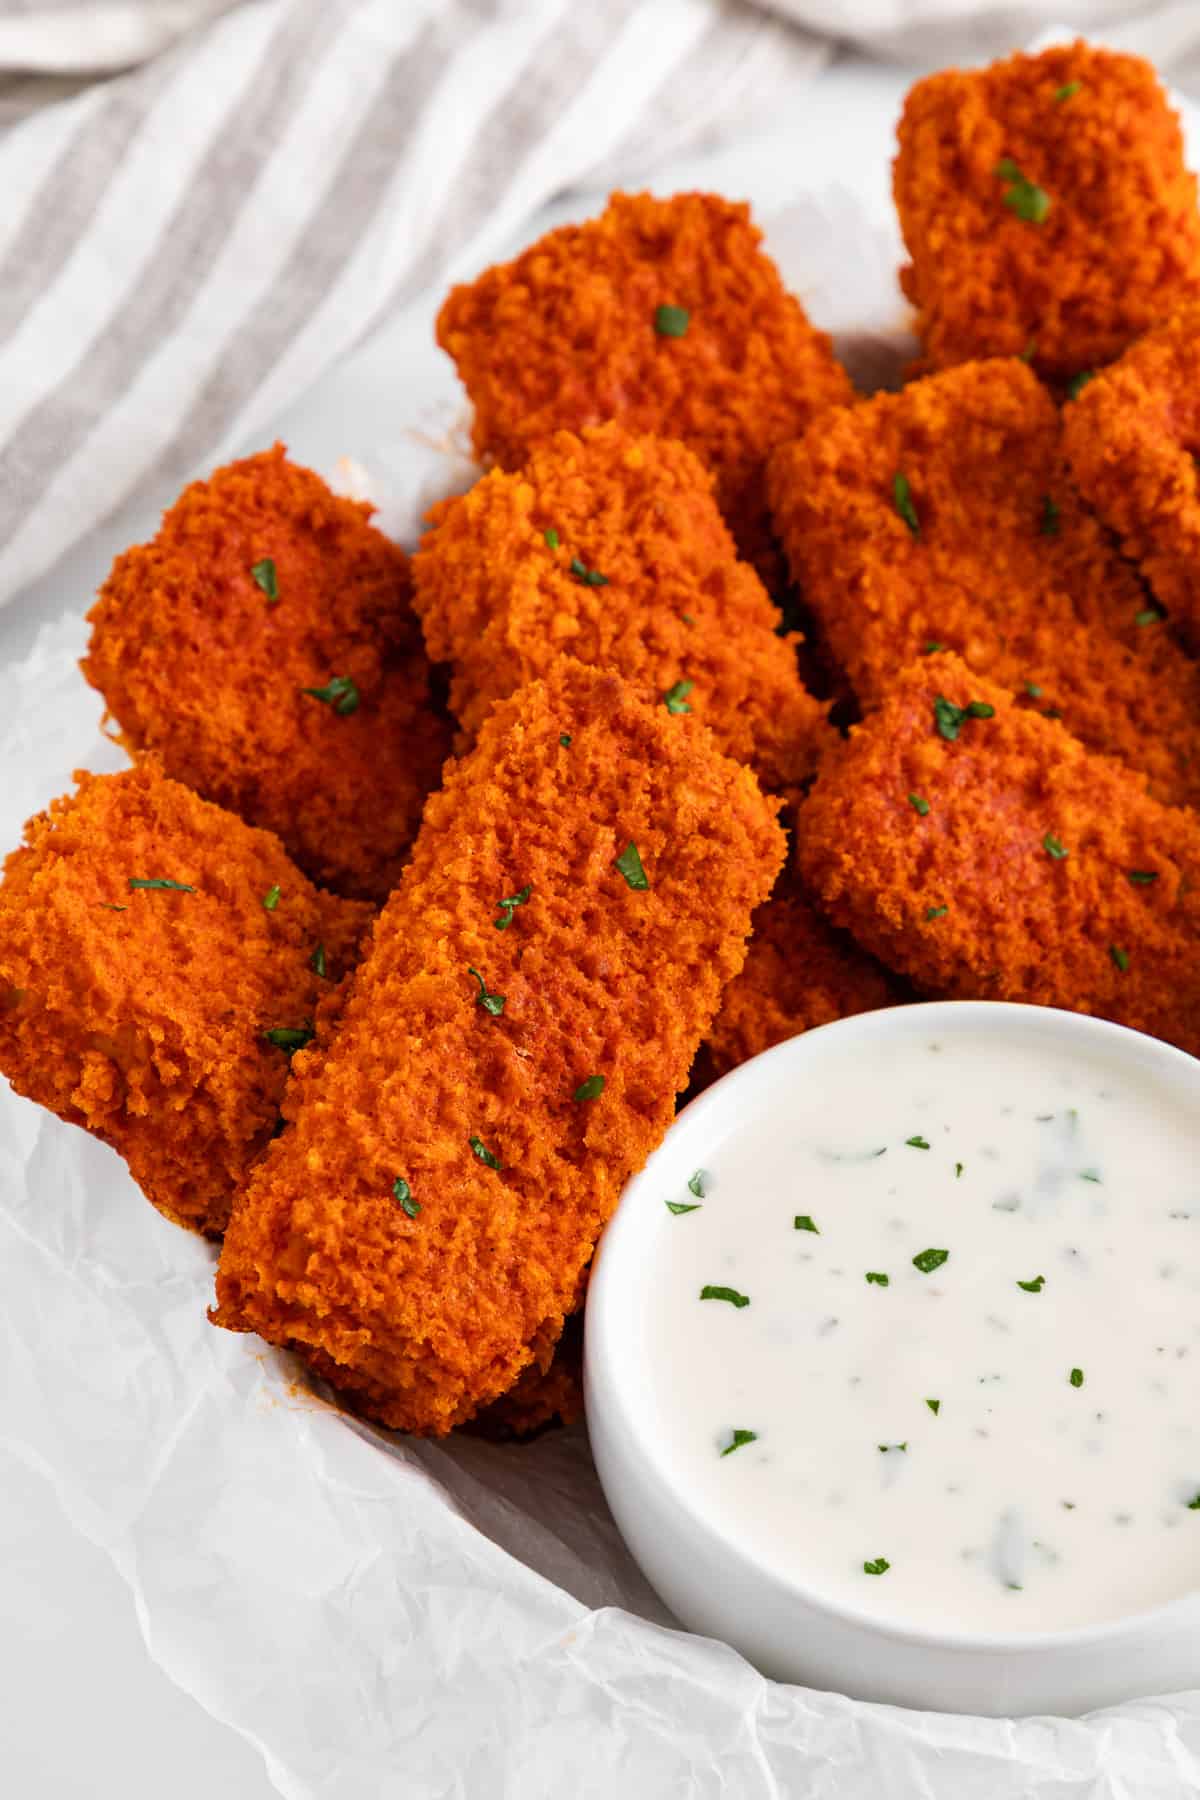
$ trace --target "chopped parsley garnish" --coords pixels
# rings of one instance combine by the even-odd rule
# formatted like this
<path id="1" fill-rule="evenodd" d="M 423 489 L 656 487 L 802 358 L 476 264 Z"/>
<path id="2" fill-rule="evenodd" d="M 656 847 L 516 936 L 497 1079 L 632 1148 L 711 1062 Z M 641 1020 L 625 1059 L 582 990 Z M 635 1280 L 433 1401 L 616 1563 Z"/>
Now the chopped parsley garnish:
<path id="1" fill-rule="evenodd" d="M 273 884 L 263 896 L 261 902 L 264 909 L 270 912 L 275 910 L 281 897 L 281 888 L 279 884 Z"/>
<path id="2" fill-rule="evenodd" d="M 327 979 L 327 963 L 325 949 L 323 943 L 318 942 L 309 959 L 309 966 L 320 979 Z"/>
<path id="3" fill-rule="evenodd" d="M 1166 615 L 1163 609 L 1157 605 L 1152 605 L 1136 613 L 1134 621 L 1137 626 L 1144 627 L 1160 622 Z"/>
<path id="4" fill-rule="evenodd" d="M 393 1196 L 409 1218 L 416 1218 L 421 1210 L 420 1203 L 413 1198 L 409 1184 L 403 1177 L 396 1177 L 393 1186 Z"/>
<path id="5" fill-rule="evenodd" d="M 1024 684 L 1025 690 L 1028 696 L 1035 699 L 1041 698 L 1043 693 L 1041 686 L 1027 680 Z"/>
<path id="6" fill-rule="evenodd" d="M 906 525 L 913 536 L 920 536 L 920 521 L 913 502 L 909 483 L 903 472 L 897 472 L 893 479 L 892 489 L 895 509 Z"/>
<path id="7" fill-rule="evenodd" d="M 923 817 L 928 815 L 931 809 L 930 803 L 918 794 L 910 792 L 908 796 L 909 803 L 919 816 Z"/>
<path id="8" fill-rule="evenodd" d="M 994 707 L 988 703 L 977 701 L 970 702 L 966 707 L 960 707 L 939 694 L 933 701 L 933 707 L 936 730 L 946 741 L 955 741 L 958 737 L 963 724 L 968 718 L 988 719 L 994 716 Z"/>
<path id="9" fill-rule="evenodd" d="M 915 1135 L 904 1141 L 907 1147 L 914 1147 L 926 1151 L 930 1149 L 930 1144 L 922 1135 Z"/>
<path id="10" fill-rule="evenodd" d="M 161 878 L 129 878 L 128 885 L 131 890 L 165 890 L 192 893 L 197 891 L 194 886 L 169 879 Z"/>
<path id="11" fill-rule="evenodd" d="M 941 651 L 945 648 L 944 644 L 938 641 L 930 640 L 925 643 L 922 654 L 929 655 L 937 653 Z"/>
<path id="12" fill-rule="evenodd" d="M 1012 159 L 1005 157 L 995 166 L 994 174 L 1006 184 L 1002 203 L 1024 221 L 1040 224 L 1046 219 L 1051 208 L 1051 199 L 1045 191 L 1025 177 Z"/>
<path id="13" fill-rule="evenodd" d="M 1112 961 L 1118 970 L 1123 973 L 1127 971 L 1129 966 L 1129 954 L 1122 948 L 1115 945 L 1110 945 L 1109 952 Z"/>
<path id="14" fill-rule="evenodd" d="M 906 1453 L 908 1449 L 908 1443 L 906 1441 L 894 1444 L 878 1444 L 877 1449 L 882 1453 L 902 1452 Z"/>
<path id="15" fill-rule="evenodd" d="M 1084 386 L 1095 378 L 1096 370 L 1086 370 L 1078 373 L 1070 380 L 1067 386 L 1067 397 L 1071 400 L 1077 399 Z"/>
<path id="16" fill-rule="evenodd" d="M 939 906 L 931 906 L 927 907 L 925 915 L 926 922 L 931 922 L 947 914 L 949 905 L 945 903 Z"/>
<path id="17" fill-rule="evenodd" d="M 704 1186 L 704 1170 L 696 1170 L 686 1184 L 689 1190 L 698 1198 L 703 1199 L 705 1191 Z"/>
<path id="18" fill-rule="evenodd" d="M 1101 1176 L 1096 1170 L 1092 1169 L 1081 1170 L 1078 1178 L 1096 1184 L 1101 1184 Z"/>
<path id="19" fill-rule="evenodd" d="M 489 992 L 483 977 L 475 968 L 468 966 L 468 974 L 477 981 L 480 990 L 476 997 L 476 1004 L 481 1007 L 493 1017 L 499 1017 L 503 1012 L 507 997 L 498 993 Z"/>
<path id="20" fill-rule="evenodd" d="M 865 1279 L 867 1283 L 886 1287 L 890 1284 L 890 1278 L 887 1273 L 876 1271 L 867 1271 L 865 1275 Z"/>
<path id="21" fill-rule="evenodd" d="M 679 1216 L 701 1209 L 698 1203 L 686 1203 L 670 1201 L 665 1201 L 666 1208 L 673 1216 Z"/>
<path id="22" fill-rule="evenodd" d="M 272 1028 L 263 1032 L 264 1039 L 275 1047 L 292 1053 L 306 1046 L 312 1039 L 314 1035 L 312 1024 L 307 1022 L 301 1028 Z"/>
<path id="23" fill-rule="evenodd" d="M 1046 853 L 1054 860 L 1064 860 L 1070 853 L 1059 839 L 1051 833 L 1046 833 L 1042 841 L 1042 846 Z"/>
<path id="24" fill-rule="evenodd" d="M 720 1452 L 721 1457 L 727 1456 L 740 1447 L 757 1440 L 758 1434 L 752 1430 L 738 1428 L 733 1430 L 731 1440 Z"/>
<path id="25" fill-rule="evenodd" d="M 650 885 L 636 844 L 631 841 L 615 860 L 615 866 L 623 877 L 630 890 L 640 891 L 647 890 Z"/>
<path id="26" fill-rule="evenodd" d="M 690 713 L 692 709 L 687 702 L 687 697 L 695 686 L 694 681 L 681 679 L 665 692 L 663 697 L 669 713 L 674 714 Z"/>
<path id="27" fill-rule="evenodd" d="M 794 1229 L 820 1235 L 819 1229 L 810 1215 L 795 1215 L 794 1220 Z"/>
<path id="28" fill-rule="evenodd" d="M 584 1102 L 594 1100 L 602 1094 L 607 1078 L 602 1074 L 594 1074 L 583 1081 L 575 1090 L 573 1097 L 576 1102 Z"/>
<path id="29" fill-rule="evenodd" d="M 273 559 L 265 558 L 252 565 L 250 572 L 253 579 L 265 595 L 269 603 L 274 604 L 279 598 L 276 567 Z"/>
<path id="30" fill-rule="evenodd" d="M 102 909 L 111 910 L 118 912 L 123 912 L 129 908 L 124 905 L 119 905 L 115 903 L 100 903 Z"/>
<path id="31" fill-rule="evenodd" d="M 558 531 L 553 528 L 549 528 L 544 533 L 544 540 L 547 546 L 553 550 L 557 550 L 560 546 L 560 539 Z"/>
<path id="32" fill-rule="evenodd" d="M 1042 535 L 1057 536 L 1060 530 L 1060 515 L 1061 509 L 1051 495 L 1044 495 L 1039 528 Z"/>
<path id="33" fill-rule="evenodd" d="M 936 1416 L 940 1413 L 941 1399 L 926 1398 L 925 1403 L 931 1412 Z"/>
<path id="34" fill-rule="evenodd" d="M 571 734 L 565 733 L 560 735 L 559 740 L 560 746 L 564 748 L 569 748 L 572 742 Z"/>
<path id="35" fill-rule="evenodd" d="M 497 930 L 505 930 L 512 924 L 515 909 L 528 901 L 532 890 L 531 882 L 514 895 L 500 900 L 497 904 L 500 910 L 499 916 L 492 922 Z"/>
<path id="36" fill-rule="evenodd" d="M 590 569 L 577 557 L 573 557 L 569 565 L 568 573 L 580 584 L 590 587 L 599 587 L 609 584 L 609 578 L 595 569 Z"/>
<path id="37" fill-rule="evenodd" d="M 1053 98 L 1056 103 L 1061 103 L 1071 98 L 1080 91 L 1081 84 L 1080 80 L 1073 80 L 1061 86 L 1055 91 Z"/>
<path id="38" fill-rule="evenodd" d="M 468 1141 L 471 1149 L 476 1157 L 489 1168 L 497 1172 L 501 1171 L 503 1166 L 500 1160 L 483 1142 L 481 1138 L 473 1134 Z"/>
<path id="39" fill-rule="evenodd" d="M 1031 1293 L 1040 1293 L 1045 1283 L 1045 1277 L 1040 1275 L 1028 1281 L 1018 1281 L 1017 1286 L 1022 1290 Z"/>
<path id="40" fill-rule="evenodd" d="M 1070 1372 L 1069 1381 L 1071 1386 L 1075 1388 L 1081 1388 L 1084 1382 L 1084 1374 L 1081 1368 L 1075 1367 Z"/>
<path id="41" fill-rule="evenodd" d="M 955 1163 L 955 1175 L 956 1179 L 961 1178 L 964 1169 L 964 1165 L 961 1161 Z"/>
<path id="42" fill-rule="evenodd" d="M 304 687 L 301 691 L 332 707 L 339 716 L 349 716 L 358 709 L 360 702 L 359 690 L 352 677 L 344 676 L 333 676 L 325 687 Z"/>
<path id="43" fill-rule="evenodd" d="M 887 1559 L 879 1557 L 872 1560 L 864 1561 L 863 1566 L 864 1572 L 870 1575 L 877 1576 L 886 1573 L 891 1566 Z"/>
<path id="44" fill-rule="evenodd" d="M 715 1300 L 727 1302 L 740 1309 L 750 1305 L 749 1297 L 728 1286 L 706 1284 L 700 1291 L 700 1300 Z"/>
<path id="45" fill-rule="evenodd" d="M 686 308 L 673 304 L 662 304 L 656 308 L 654 316 L 654 330 L 660 337 L 681 338 L 686 334 L 690 319 L 690 313 Z"/>
<path id="46" fill-rule="evenodd" d="M 926 1274 L 932 1272 L 946 1263 L 950 1253 L 945 1249 L 929 1248 L 919 1253 L 912 1258 L 913 1266 L 921 1272 Z"/>
<path id="47" fill-rule="evenodd" d="M 1158 871 L 1135 870 L 1127 870 L 1127 879 L 1134 885 L 1149 885 L 1158 879 Z"/>
<path id="48" fill-rule="evenodd" d="M 1187 1502 L 1187 1506 L 1189 1510 L 1196 1510 L 1200 1511 L 1200 1491 L 1192 1499 Z"/>

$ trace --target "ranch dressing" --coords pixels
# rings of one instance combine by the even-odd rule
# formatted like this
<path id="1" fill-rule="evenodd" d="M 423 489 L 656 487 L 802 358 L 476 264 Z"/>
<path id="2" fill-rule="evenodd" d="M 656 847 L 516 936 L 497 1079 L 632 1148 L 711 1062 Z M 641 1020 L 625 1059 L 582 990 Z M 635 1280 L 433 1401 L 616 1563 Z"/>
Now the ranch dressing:
<path id="1" fill-rule="evenodd" d="M 924 1628 L 990 1632 L 1052 1631 L 1146 1609 L 1200 1584 L 1200 1122 L 1147 1076 L 1124 1074 L 1097 1057 L 974 1030 L 873 1048 L 829 1046 L 800 1091 L 739 1119 L 677 1191 L 662 1194 L 638 1304 L 658 1437 L 693 1505 L 735 1533 L 755 1556 L 828 1601 Z"/>

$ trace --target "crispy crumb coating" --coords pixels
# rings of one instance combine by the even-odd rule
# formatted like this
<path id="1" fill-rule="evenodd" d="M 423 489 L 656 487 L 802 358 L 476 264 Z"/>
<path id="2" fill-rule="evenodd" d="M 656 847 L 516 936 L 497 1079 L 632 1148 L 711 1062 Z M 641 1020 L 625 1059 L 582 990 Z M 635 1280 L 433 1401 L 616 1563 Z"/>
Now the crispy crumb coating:
<path id="1" fill-rule="evenodd" d="M 131 751 L 156 751 L 169 774 L 257 825 L 274 830 L 311 878 L 342 892 L 382 900 L 397 880 L 427 795 L 449 750 L 448 729 L 430 707 L 427 666 L 412 609 L 406 556 L 369 523 L 371 507 L 335 496 L 315 473 L 290 463 L 279 444 L 190 485 L 165 515 L 156 538 L 119 555 L 91 613 L 92 639 L 82 670 L 101 692 Z M 346 676 L 358 686 L 358 710 L 342 712 L 303 691 Z M 274 602 L 251 572 L 273 563 L 278 598 Z"/>
<path id="2" fill-rule="evenodd" d="M 825 335 L 815 331 L 764 251 L 747 206 L 702 193 L 684 193 L 668 199 L 614 193 L 599 219 L 549 232 L 510 263 L 489 268 L 472 283 L 453 288 L 438 316 L 437 340 L 454 360 L 475 409 L 474 440 L 477 453 L 514 469 L 559 427 L 577 431 L 613 417 L 629 429 L 682 439 L 716 475 L 718 501 L 744 553 L 760 565 L 771 586 L 772 555 L 761 482 L 763 460 L 773 447 L 795 435 L 826 405 L 849 402 L 852 388 Z M 654 326 L 658 307 L 681 307 L 689 314 L 683 336 L 662 335 Z"/>
<path id="3" fill-rule="evenodd" d="M 583 1416 L 584 1406 L 582 1372 L 583 1348 L 582 1311 L 567 1317 L 562 1334 L 545 1368 L 535 1361 L 527 1365 L 511 1390 L 476 1415 L 466 1426 L 469 1433 L 500 1442 L 534 1437 L 553 1425 L 567 1426 Z"/>
<path id="4" fill-rule="evenodd" d="M 79 773 L 77 790 L 28 822 L 24 844 L 8 856 L 0 889 L 0 1067 L 16 1090 L 115 1147 L 154 1206 L 178 1222 L 215 1235 L 225 1226 L 235 1186 L 275 1129 L 288 1070 L 288 1053 L 263 1039 L 264 1030 L 305 1027 L 324 992 L 351 966 L 371 909 L 315 889 L 287 856 L 278 840 L 169 781 L 151 758 L 128 772 L 103 776 Z M 179 881 L 196 891 L 129 887 L 130 879 Z M 311 967 L 318 943 L 324 947 L 325 978 Z M 280 895 L 272 911 L 262 901 L 277 886 Z"/>
<path id="5" fill-rule="evenodd" d="M 413 562 L 414 597 L 431 658 L 454 667 L 449 702 L 471 738 L 494 702 L 547 671 L 559 652 L 619 674 L 650 702 L 659 704 L 681 681 L 693 684 L 680 703 L 712 730 L 722 750 L 753 767 L 767 788 L 792 789 L 813 773 L 826 735 L 825 709 L 807 693 L 798 673 L 794 638 L 777 636 L 778 613 L 750 565 L 741 563 L 712 495 L 712 478 L 692 453 L 676 441 L 632 434 L 611 423 L 582 433 L 558 432 L 517 474 L 494 470 L 464 495 L 441 503 L 430 514 L 433 524 Z"/>
<path id="6" fill-rule="evenodd" d="M 1200 821 L 1189 809 L 1165 807 L 1144 794 L 1135 774 L 1085 749 L 1057 723 L 1018 709 L 1003 690 L 980 679 L 949 653 L 907 667 L 881 706 L 853 731 L 843 751 L 827 761 L 797 819 L 797 852 L 802 875 L 831 918 L 873 953 L 930 992 L 954 997 L 1026 1001 L 1093 1013 L 1161 1037 L 1195 1054 L 1200 1046 Z M 953 742 L 936 730 L 934 702 L 939 695 L 961 708 L 975 701 L 995 708 L 994 717 L 964 719 Z M 911 804 L 912 793 L 929 804 L 923 817 Z"/>
<path id="7" fill-rule="evenodd" d="M 1143 586 L 1068 482 L 1059 412 L 1025 364 L 1009 357 L 961 367 L 828 416 L 802 440 L 775 453 L 769 483 L 776 525 L 811 610 L 864 708 L 886 696 L 895 671 L 934 643 L 946 646 L 1035 711 L 1055 713 L 1080 741 L 1143 772 L 1155 797 L 1172 803 L 1200 801 L 1200 670 L 1164 629 Z M 902 518 L 892 486 L 898 472 L 907 482 L 919 533 Z"/>
<path id="8" fill-rule="evenodd" d="M 579 1304 L 588 1259 L 626 1181 L 661 1139 L 725 984 L 740 969 L 752 910 L 768 893 L 784 857 L 785 835 L 751 773 L 720 755 L 702 726 L 637 701 L 616 677 L 564 659 L 548 677 L 500 703 L 428 807 L 408 870 L 376 924 L 371 950 L 353 978 L 336 1033 L 296 1058 L 284 1110 L 291 1123 L 254 1171 L 234 1210 L 219 1269 L 215 1322 L 297 1347 L 364 1410 L 390 1426 L 440 1435 L 509 1389 L 530 1361 L 545 1365 L 567 1314 Z M 614 861 L 635 843 L 649 886 L 632 889 Z M 505 1005 L 497 1017 L 484 1008 L 472 967 Z M 409 1184 L 415 1218 L 393 1194 L 397 1177 Z M 595 1075 L 606 1082 L 598 1097 L 574 1096 Z"/>
<path id="9" fill-rule="evenodd" d="M 1200 648 L 1200 482 L 1195 458 L 1200 450 L 1200 306 L 1191 306 L 1134 345 L 1117 363 L 1087 383 L 1064 409 L 1066 449 L 1078 488 L 1119 535 L 1126 554 L 1136 560 L 1175 627 L 1196 648 Z"/>
<path id="10" fill-rule="evenodd" d="M 892 187 L 910 263 L 901 270 L 901 287 L 914 306 L 928 366 L 938 368 L 990 355 L 1031 353 L 1039 373 L 1061 378 L 1112 360 L 1134 339 L 1200 291 L 1200 230 L 1195 177 L 1185 169 L 1180 123 L 1148 62 L 1075 43 L 965 71 L 948 70 L 917 82 L 904 104 Z M 1022 193 L 1008 166 L 1050 199 L 1042 222 L 1021 216 Z"/>
<path id="11" fill-rule="evenodd" d="M 898 1003 L 903 996 L 889 972 L 823 919 L 789 870 L 757 915 L 744 967 L 727 988 L 706 1044 L 713 1076 L 718 1077 L 777 1043 L 834 1020 Z"/>

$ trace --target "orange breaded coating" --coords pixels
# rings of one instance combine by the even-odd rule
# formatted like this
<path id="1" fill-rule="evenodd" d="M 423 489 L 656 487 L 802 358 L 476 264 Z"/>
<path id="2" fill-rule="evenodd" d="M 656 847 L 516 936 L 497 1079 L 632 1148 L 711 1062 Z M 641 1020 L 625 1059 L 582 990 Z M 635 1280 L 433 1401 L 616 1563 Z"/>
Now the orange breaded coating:
<path id="1" fill-rule="evenodd" d="M 768 893 L 784 857 L 785 837 L 752 774 L 719 754 L 702 726 L 636 700 L 617 677 L 564 659 L 550 675 L 497 705 L 470 755 L 448 769 L 445 787 L 430 800 L 404 880 L 383 911 L 330 1041 L 297 1058 L 283 1112 L 292 1122 L 253 1173 L 234 1210 L 218 1274 L 216 1322 L 294 1346 L 367 1412 L 393 1427 L 440 1435 L 507 1391 L 531 1361 L 545 1367 L 566 1315 L 580 1304 L 588 1260 L 625 1183 L 663 1136 L 723 987 L 741 967 L 752 910 Z"/>
<path id="2" fill-rule="evenodd" d="M 134 769 L 107 777 L 79 773 L 77 791 L 27 823 L 24 844 L 8 856 L 0 889 L 0 1068 L 17 1091 L 114 1146 L 151 1202 L 170 1219 L 214 1235 L 225 1227 L 234 1190 L 275 1129 L 289 1066 L 288 1040 L 268 1042 L 265 1032 L 305 1034 L 321 997 L 352 963 L 371 909 L 317 890 L 290 860 L 275 835 L 257 830 L 170 779 L 149 759 Z"/>
<path id="3" fill-rule="evenodd" d="M 474 735 L 494 702 L 547 671 L 558 652 L 622 675 L 647 699 L 696 714 L 728 754 L 751 765 L 769 789 L 794 787 L 813 773 L 826 732 L 825 709 L 807 693 L 798 673 L 794 640 L 777 635 L 779 616 L 753 569 L 737 560 L 734 544 L 712 497 L 712 479 L 693 454 L 677 441 L 631 434 L 614 422 L 582 433 L 558 432 L 517 474 L 494 470 L 467 493 L 432 509 L 433 528 L 413 561 L 414 598 L 432 660 L 453 664 L 450 703 L 468 735 Z"/>
<path id="4" fill-rule="evenodd" d="M 1155 796 L 1169 803 L 1200 801 L 1200 669 L 1167 634 L 1137 577 L 1072 489 L 1066 473 L 1060 416 L 1045 389 L 1023 363 L 1009 357 L 961 367 L 827 417 L 798 443 L 782 448 L 772 460 L 769 484 L 776 526 L 809 606 L 865 708 L 887 695 L 895 670 L 922 654 L 930 643 L 947 647 L 1037 711 L 1055 714 L 1080 741 L 1143 772 Z"/>
<path id="5" fill-rule="evenodd" d="M 371 507 L 336 496 L 316 474 L 290 463 L 279 445 L 191 484 L 165 515 L 156 538 L 119 556 L 89 616 L 94 630 L 83 674 L 102 694 L 131 751 L 156 751 L 169 774 L 257 825 L 274 830 L 310 877 L 341 892 L 382 900 L 394 885 L 449 746 L 447 727 L 431 710 L 426 663 L 411 605 L 407 557 L 369 523 Z"/>
<path id="6" fill-rule="evenodd" d="M 569 1425 L 584 1415 L 582 1373 L 582 1312 L 575 1312 L 566 1321 L 563 1332 L 544 1371 L 536 1362 L 528 1364 L 510 1391 L 477 1414 L 467 1427 L 472 1434 L 500 1442 L 533 1437 L 553 1425 Z"/>
<path id="7" fill-rule="evenodd" d="M 1165 807 L 1145 795 L 1135 774 L 1085 749 L 1057 723 L 1018 709 L 1004 691 L 982 680 L 954 656 L 942 653 L 904 670 L 883 704 L 853 731 L 843 753 L 827 761 L 797 820 L 797 855 L 802 876 L 835 923 L 850 929 L 861 944 L 930 992 L 956 997 L 1024 1001 L 1093 1013 L 1161 1037 L 1194 1053 L 1200 1049 L 1200 820 L 1188 809 Z"/>
<path id="8" fill-rule="evenodd" d="M 1191 306 L 1134 345 L 1118 362 L 1082 387 L 1076 400 L 1064 408 L 1066 449 L 1075 481 L 1105 521 L 1120 534 L 1126 554 L 1136 560 L 1177 629 L 1195 646 L 1200 648 L 1200 485 L 1195 454 L 1200 444 L 1200 306 Z"/>
<path id="9" fill-rule="evenodd" d="M 814 330 L 767 255 L 746 206 L 697 192 L 666 198 L 614 193 L 599 219 L 551 231 L 511 263 L 489 268 L 471 284 L 454 287 L 438 315 L 437 340 L 453 359 L 475 409 L 473 434 L 476 453 L 514 469 L 559 427 L 576 431 L 614 418 L 630 430 L 681 438 L 715 474 L 718 501 L 746 556 L 771 562 L 760 474 L 769 450 L 798 433 L 823 407 L 851 400 L 850 380 L 833 356 L 829 337 Z"/>
<path id="10" fill-rule="evenodd" d="M 753 934 L 743 969 L 727 987 L 707 1042 L 712 1074 L 719 1077 L 764 1050 L 812 1028 L 851 1015 L 896 1004 L 901 997 L 891 975 L 849 939 L 828 925 L 789 873 L 755 917 Z"/>
<path id="11" fill-rule="evenodd" d="M 1185 169 L 1179 121 L 1147 61 L 1074 43 L 967 71 L 949 70 L 919 81 L 906 97 L 892 187 L 910 263 L 901 270 L 901 287 L 915 307 L 927 365 L 937 368 L 995 354 L 1030 355 L 1040 373 L 1061 379 L 1117 357 L 1132 340 L 1200 291 L 1200 224 L 1195 177 Z"/>

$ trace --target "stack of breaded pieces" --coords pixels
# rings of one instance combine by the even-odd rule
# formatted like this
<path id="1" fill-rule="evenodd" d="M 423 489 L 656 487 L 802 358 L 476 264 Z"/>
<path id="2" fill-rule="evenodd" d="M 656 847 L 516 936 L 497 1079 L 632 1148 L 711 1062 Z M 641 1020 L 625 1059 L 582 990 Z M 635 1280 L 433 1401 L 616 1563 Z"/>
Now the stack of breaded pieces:
<path id="1" fill-rule="evenodd" d="M 124 553 L 100 595 L 86 664 L 135 762 L 124 775 L 91 777 L 31 824 L 0 885 L 0 1065 L 18 1089 L 112 1144 L 166 1215 L 222 1239 L 213 1322 L 294 1348 L 356 1408 L 396 1429 L 521 1434 L 579 1410 L 579 1316 L 592 1252 L 626 1182 L 664 1135 L 680 1092 L 809 1027 L 919 995 L 1014 999 L 1090 1011 L 1200 1050 L 1200 595 L 1195 378 L 1200 364 L 1200 223 L 1175 116 L 1145 63 L 1075 45 L 917 83 L 902 118 L 894 182 L 923 362 L 902 391 L 862 399 L 765 254 L 746 209 L 708 195 L 626 196 L 450 293 L 437 326 L 473 401 L 480 480 L 434 510 L 412 560 L 278 446 L 189 487 L 150 543 Z M 789 580 L 801 592 L 822 699 L 801 678 Z M 829 694 L 855 709 L 847 733 L 830 722 Z"/>

